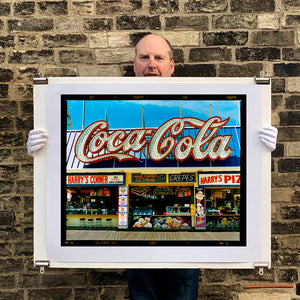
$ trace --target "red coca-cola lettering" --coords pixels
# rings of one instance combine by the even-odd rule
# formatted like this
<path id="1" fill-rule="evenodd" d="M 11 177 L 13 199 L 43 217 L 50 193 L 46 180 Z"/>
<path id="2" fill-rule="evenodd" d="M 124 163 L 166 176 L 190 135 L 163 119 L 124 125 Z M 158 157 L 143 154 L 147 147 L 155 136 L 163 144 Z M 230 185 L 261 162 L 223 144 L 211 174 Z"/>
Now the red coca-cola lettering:
<path id="1" fill-rule="evenodd" d="M 148 145 L 148 157 L 154 161 L 162 161 L 172 154 L 176 160 L 183 161 L 192 156 L 194 160 L 199 161 L 203 160 L 207 158 L 213 161 L 218 159 L 223 160 L 227 158 L 231 155 L 232 151 L 228 145 L 232 137 L 231 135 L 216 135 L 219 129 L 227 124 L 229 118 L 222 121 L 220 117 L 213 117 L 205 121 L 195 118 L 174 118 L 167 121 L 156 129 L 136 129 L 128 132 L 124 130 L 116 130 L 109 133 L 109 124 L 105 121 L 98 121 L 90 125 L 82 132 L 77 140 L 75 147 L 75 154 L 78 159 L 85 163 L 93 163 L 104 160 L 114 158 L 121 162 L 128 160 L 140 161 L 133 155 L 129 154 L 130 151 L 135 152 L 139 152 Z M 195 137 L 187 136 L 181 136 L 186 126 L 199 129 Z"/>

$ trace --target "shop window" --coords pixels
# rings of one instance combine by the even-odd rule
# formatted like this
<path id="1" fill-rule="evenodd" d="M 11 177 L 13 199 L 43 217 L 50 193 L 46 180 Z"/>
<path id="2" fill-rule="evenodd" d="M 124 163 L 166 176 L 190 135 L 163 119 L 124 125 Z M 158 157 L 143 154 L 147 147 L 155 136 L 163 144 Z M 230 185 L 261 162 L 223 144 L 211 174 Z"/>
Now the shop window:
<path id="1" fill-rule="evenodd" d="M 67 192 L 66 215 L 87 215 L 110 214 L 116 214 L 118 205 L 118 191 L 117 187 L 103 188 L 71 187 L 73 188 L 67 188 Z"/>
<path id="2" fill-rule="evenodd" d="M 207 230 L 233 231 L 238 231 L 240 228 L 240 188 L 229 188 L 205 188 L 205 194 L 206 216 L 207 220 L 206 227 Z"/>
<path id="3" fill-rule="evenodd" d="M 172 186 L 138 187 L 134 186 L 130 188 L 129 213 L 129 228 L 136 229 L 151 229 L 155 230 L 176 229 L 192 229 L 193 225 L 191 212 L 191 208 L 194 204 L 193 190 L 193 186 L 181 187 Z"/>

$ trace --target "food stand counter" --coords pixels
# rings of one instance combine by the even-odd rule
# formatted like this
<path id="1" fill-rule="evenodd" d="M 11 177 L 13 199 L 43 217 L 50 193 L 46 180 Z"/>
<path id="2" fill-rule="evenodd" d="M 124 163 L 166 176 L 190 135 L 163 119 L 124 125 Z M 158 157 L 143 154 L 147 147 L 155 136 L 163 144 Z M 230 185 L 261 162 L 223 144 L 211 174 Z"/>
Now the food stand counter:
<path id="1" fill-rule="evenodd" d="M 191 229 L 192 224 L 191 221 L 190 207 L 171 206 L 167 206 L 166 211 L 162 214 L 155 214 L 153 210 L 149 209 L 135 209 L 133 215 L 133 228 L 139 228 L 160 229 L 181 229 L 179 230 L 186 229 Z"/>
<path id="2" fill-rule="evenodd" d="M 86 229 L 84 228 L 91 229 L 102 229 L 117 228 L 118 216 L 117 214 L 97 215 L 87 215 L 79 214 L 81 215 L 71 214 L 73 215 L 68 215 L 66 216 L 67 228 L 70 229 Z"/>

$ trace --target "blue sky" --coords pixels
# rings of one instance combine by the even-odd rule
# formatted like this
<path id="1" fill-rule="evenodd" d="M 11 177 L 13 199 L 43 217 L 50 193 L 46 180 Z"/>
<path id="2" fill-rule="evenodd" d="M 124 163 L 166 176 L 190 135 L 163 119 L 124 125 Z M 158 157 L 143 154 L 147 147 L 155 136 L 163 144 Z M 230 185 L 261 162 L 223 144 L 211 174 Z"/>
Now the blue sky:
<path id="1" fill-rule="evenodd" d="M 166 121 L 175 117 L 180 117 L 180 107 L 181 105 L 182 117 L 193 117 L 206 121 L 210 116 L 210 105 L 212 112 L 212 116 L 219 116 L 222 120 L 231 117 L 227 126 L 241 125 L 238 121 L 239 116 L 240 100 L 208 100 L 204 101 L 190 100 L 106 100 L 85 100 L 85 121 L 84 128 L 96 121 L 105 119 L 105 109 L 106 109 L 109 126 L 110 129 L 119 128 L 142 128 L 142 106 L 144 110 L 145 127 L 158 127 Z M 82 129 L 83 109 L 83 100 L 68 100 L 67 105 L 74 129 Z M 67 130 L 71 129 L 69 125 Z"/>

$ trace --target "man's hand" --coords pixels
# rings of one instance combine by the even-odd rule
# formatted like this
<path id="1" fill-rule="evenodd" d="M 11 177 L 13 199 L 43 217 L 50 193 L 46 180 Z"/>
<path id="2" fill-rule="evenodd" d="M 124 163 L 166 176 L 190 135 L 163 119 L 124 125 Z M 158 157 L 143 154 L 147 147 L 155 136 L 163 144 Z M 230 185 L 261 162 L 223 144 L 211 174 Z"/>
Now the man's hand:
<path id="1" fill-rule="evenodd" d="M 29 133 L 27 143 L 27 151 L 30 156 L 34 156 L 37 151 L 44 147 L 47 141 L 47 134 L 45 131 L 41 130 L 31 130 Z"/>
<path id="2" fill-rule="evenodd" d="M 262 142 L 272 151 L 276 149 L 277 136 L 278 132 L 277 128 L 276 128 L 272 126 L 267 126 L 259 130 L 259 136 Z"/>

